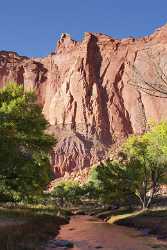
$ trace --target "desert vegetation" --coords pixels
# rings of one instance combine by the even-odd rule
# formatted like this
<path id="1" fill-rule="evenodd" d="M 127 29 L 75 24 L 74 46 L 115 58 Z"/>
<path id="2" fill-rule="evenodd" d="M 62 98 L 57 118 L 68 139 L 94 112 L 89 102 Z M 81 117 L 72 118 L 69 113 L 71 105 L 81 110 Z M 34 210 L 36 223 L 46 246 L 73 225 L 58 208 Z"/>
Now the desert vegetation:
<path id="1" fill-rule="evenodd" d="M 0 90 L 0 159 L 1 165 L 0 174 L 1 186 L 0 184 L 1 192 L 1 199 L 11 200 L 12 198 L 16 200 L 28 198 L 32 194 L 40 194 L 46 186 L 50 178 L 51 170 L 49 160 L 49 153 L 52 147 L 55 142 L 53 138 L 45 133 L 48 124 L 42 114 L 42 110 L 36 103 L 36 98 L 34 93 L 28 92 L 24 92 L 23 87 L 15 84 L 9 84 L 7 87 Z"/>
<path id="2" fill-rule="evenodd" d="M 39 249 L 45 240 L 55 235 L 59 228 L 60 224 L 67 222 L 65 218 L 67 215 L 54 204 L 49 201 L 49 196 L 43 192 L 51 179 L 52 175 L 49 157 L 52 146 L 56 143 L 54 138 L 46 133 L 48 124 L 43 115 L 41 107 L 36 102 L 36 95 L 32 92 L 24 92 L 23 87 L 15 84 L 10 84 L 0 90 L 0 163 L 1 161 L 0 175 L 0 249 L 4 250 Z"/>
<path id="3" fill-rule="evenodd" d="M 152 122 L 148 127 L 148 130 L 142 135 L 131 135 L 122 146 L 117 156 L 113 157 L 102 163 L 92 168 L 87 183 L 82 185 L 75 182 L 61 182 L 55 187 L 51 194 L 56 203 L 69 209 L 79 207 L 78 213 L 87 213 L 98 216 L 100 218 L 108 220 L 111 223 L 118 223 L 123 225 L 134 226 L 138 228 L 150 228 L 148 232 L 159 234 L 163 234 L 159 236 L 164 238 L 164 234 L 167 227 L 167 223 L 165 219 L 166 211 L 166 197 L 161 195 L 162 186 L 166 186 L 167 182 L 167 122 L 161 122 L 158 124 Z M 158 223 L 163 220 L 163 224 L 159 224 L 158 230 L 155 230 L 156 224 L 150 222 L 155 219 Z M 141 217 L 141 223 L 137 223 L 139 222 Z"/>
<path id="4" fill-rule="evenodd" d="M 167 122 L 162 122 L 158 124 L 152 124 L 147 132 L 142 135 L 136 135 L 130 136 L 124 144 L 116 157 L 92 168 L 87 184 L 81 185 L 74 182 L 63 182 L 56 186 L 52 193 L 53 197 L 57 198 L 61 205 L 66 204 L 66 205 L 71 204 L 81 203 L 88 199 L 94 199 L 103 204 L 114 205 L 120 206 L 125 204 L 131 206 L 137 206 L 142 209 L 146 209 L 150 207 L 155 198 L 160 192 L 161 186 L 167 184 Z"/>
<path id="5" fill-rule="evenodd" d="M 58 231 L 60 225 L 67 222 L 67 218 L 70 211 L 74 212 L 94 214 L 104 219 L 108 218 L 111 223 L 116 222 L 128 225 L 128 222 L 134 226 L 139 217 L 146 218 L 147 215 L 152 218 L 153 213 L 147 213 L 146 211 L 156 205 L 157 200 L 160 196 L 161 187 L 167 185 L 167 122 L 163 121 L 158 124 L 153 122 L 148 124 L 146 133 L 139 135 L 132 135 L 125 141 L 117 155 L 111 156 L 111 158 L 93 167 L 90 172 L 89 177 L 86 183 L 82 184 L 72 180 L 58 182 L 51 192 L 45 192 L 49 183 L 52 178 L 52 173 L 50 163 L 50 153 L 53 146 L 56 142 L 54 138 L 46 133 L 48 124 L 43 115 L 40 107 L 36 102 L 36 98 L 34 92 L 24 92 L 23 87 L 15 84 L 10 84 L 0 90 L 0 160 L 1 164 L 0 173 L 0 230 L 1 234 L 0 241 L 1 248 L 5 250 L 28 249 L 40 249 L 50 237 Z M 167 213 L 164 209 L 162 213 Z M 126 222 L 130 217 L 130 221 Z"/>

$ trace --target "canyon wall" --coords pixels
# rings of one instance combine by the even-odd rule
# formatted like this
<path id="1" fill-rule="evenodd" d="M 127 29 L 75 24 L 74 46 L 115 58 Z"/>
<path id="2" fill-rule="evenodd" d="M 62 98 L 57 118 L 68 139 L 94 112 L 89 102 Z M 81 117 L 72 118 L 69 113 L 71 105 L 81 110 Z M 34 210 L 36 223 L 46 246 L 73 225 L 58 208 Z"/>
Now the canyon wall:
<path id="1" fill-rule="evenodd" d="M 57 137 L 58 142 L 53 151 L 52 156 L 52 162 L 56 178 L 63 175 L 67 172 L 85 168 L 106 158 L 112 147 L 115 143 L 119 144 L 124 138 L 133 133 L 142 133 L 146 128 L 147 122 L 151 119 L 159 121 L 167 118 L 167 95 L 165 91 L 159 95 L 156 90 L 148 91 L 149 85 L 158 86 L 161 82 L 165 85 L 167 73 L 167 24 L 161 28 L 155 31 L 152 35 L 137 39 L 133 38 L 129 38 L 120 40 L 100 33 L 85 33 L 83 40 L 79 42 L 75 41 L 67 34 L 63 34 L 57 44 L 55 52 L 43 58 L 31 58 L 20 56 L 14 52 L 0 51 L 0 87 L 4 86 L 7 82 L 16 82 L 24 85 L 24 90 L 35 90 L 38 97 L 38 101 L 43 108 L 43 112 L 50 125 L 48 130 Z M 143 82 L 149 83 L 148 85 L 138 86 Z"/>

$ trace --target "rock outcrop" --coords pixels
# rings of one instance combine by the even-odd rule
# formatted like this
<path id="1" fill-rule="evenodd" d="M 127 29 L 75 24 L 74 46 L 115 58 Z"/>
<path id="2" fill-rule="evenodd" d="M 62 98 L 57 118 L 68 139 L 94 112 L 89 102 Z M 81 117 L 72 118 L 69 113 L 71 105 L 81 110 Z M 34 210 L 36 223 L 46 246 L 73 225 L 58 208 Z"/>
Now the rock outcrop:
<path id="1" fill-rule="evenodd" d="M 85 33 L 83 40 L 80 42 L 75 41 L 67 34 L 63 34 L 57 44 L 56 51 L 44 58 L 29 58 L 20 56 L 14 52 L 0 51 L 0 81 L 1 87 L 11 80 L 24 85 L 25 90 L 35 90 L 38 96 L 38 102 L 42 105 L 44 114 L 50 125 L 49 132 L 54 134 L 58 138 L 58 142 L 54 149 L 52 156 L 52 161 L 54 170 L 56 176 L 61 176 L 68 172 L 78 169 L 82 169 L 104 159 L 114 143 L 119 143 L 130 134 L 135 133 L 141 133 L 146 129 L 146 125 L 149 119 L 159 120 L 167 118 L 167 100 L 165 95 L 156 98 L 156 92 L 150 93 L 139 87 L 139 83 L 142 83 L 143 79 L 150 84 L 154 84 L 155 80 L 160 81 L 167 76 L 167 24 L 149 36 L 140 39 L 130 38 L 120 40 L 98 33 Z"/>

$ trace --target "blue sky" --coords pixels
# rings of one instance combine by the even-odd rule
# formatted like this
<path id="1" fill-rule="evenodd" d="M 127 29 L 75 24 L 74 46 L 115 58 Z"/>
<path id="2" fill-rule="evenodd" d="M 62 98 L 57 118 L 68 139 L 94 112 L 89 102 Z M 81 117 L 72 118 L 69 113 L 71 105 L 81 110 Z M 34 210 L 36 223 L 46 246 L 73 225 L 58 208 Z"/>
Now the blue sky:
<path id="1" fill-rule="evenodd" d="M 141 36 L 149 34 L 156 28 L 166 23 L 167 23 L 167 0 L 83 0 L 0 0 L 0 50 L 9 50 L 16 51 L 22 55 L 33 56 L 44 56 L 53 51 L 57 40 L 62 32 L 70 33 L 73 38 L 78 40 L 82 39 L 84 31 L 100 32 L 119 38 L 130 36 Z"/>

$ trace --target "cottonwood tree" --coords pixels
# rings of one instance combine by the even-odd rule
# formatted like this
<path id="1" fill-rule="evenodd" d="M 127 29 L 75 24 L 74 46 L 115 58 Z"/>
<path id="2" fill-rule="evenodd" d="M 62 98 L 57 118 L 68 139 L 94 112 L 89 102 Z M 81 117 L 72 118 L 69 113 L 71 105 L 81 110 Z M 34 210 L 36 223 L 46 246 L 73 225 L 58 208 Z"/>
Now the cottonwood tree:
<path id="1" fill-rule="evenodd" d="M 111 160 L 107 160 L 106 163 L 102 163 L 99 165 L 93 168 L 90 173 L 89 180 L 94 186 L 94 187 L 97 191 L 95 192 L 98 194 L 97 197 L 101 202 L 107 204 L 111 205 L 112 204 L 120 206 L 119 205 L 123 202 L 125 201 L 125 197 L 129 196 L 130 192 L 129 191 L 129 184 L 128 187 L 128 191 L 126 187 L 127 186 L 127 182 L 125 182 L 125 166 L 114 160 L 110 161 Z"/>
<path id="2" fill-rule="evenodd" d="M 135 178 L 132 182 L 132 186 L 135 192 L 134 193 L 139 199 L 142 204 L 143 208 L 148 208 L 150 205 L 153 199 L 160 189 L 161 184 L 167 184 L 167 122 L 162 122 L 157 125 L 152 127 L 151 130 L 140 136 L 133 136 L 128 139 L 124 146 L 124 150 L 127 155 L 128 159 L 128 166 L 132 175 L 135 174 Z"/>
<path id="3" fill-rule="evenodd" d="M 119 203 L 131 201 L 136 200 L 140 203 L 142 208 L 144 209 L 148 208 L 160 189 L 161 185 L 167 183 L 167 124 L 165 121 L 154 127 L 148 132 L 140 136 L 132 135 L 134 136 L 129 137 L 123 147 L 122 151 L 124 156 L 123 160 L 112 161 L 108 161 L 104 164 L 99 165 L 93 170 L 92 175 L 92 180 L 100 191 L 100 195 L 103 201 L 109 203 L 113 203 L 117 202 Z"/>
<path id="4" fill-rule="evenodd" d="M 24 92 L 23 87 L 15 84 L 10 84 L 0 90 L 0 185 L 1 192 L 11 193 L 13 192 L 24 196 L 31 193 L 39 193 L 47 184 L 50 177 L 50 172 L 49 154 L 51 149 L 55 142 L 53 138 L 45 133 L 48 124 L 42 113 L 41 107 L 37 105 L 35 93 L 29 92 Z"/>

